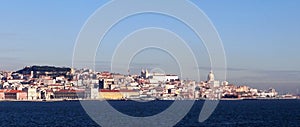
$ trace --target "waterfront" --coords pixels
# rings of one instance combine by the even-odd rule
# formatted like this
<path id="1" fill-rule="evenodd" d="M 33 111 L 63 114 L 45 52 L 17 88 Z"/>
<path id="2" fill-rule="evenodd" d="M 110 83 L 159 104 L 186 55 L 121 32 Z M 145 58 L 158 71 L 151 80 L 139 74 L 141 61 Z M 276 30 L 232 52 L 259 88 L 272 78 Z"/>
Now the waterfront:
<path id="1" fill-rule="evenodd" d="M 250 87 L 246 85 L 239 86 L 234 84 L 230 84 L 226 81 L 217 81 L 213 71 L 208 72 L 207 81 L 185 80 L 181 80 L 178 75 L 152 72 L 142 69 L 141 74 L 128 75 L 117 73 L 111 73 L 106 71 L 102 72 L 96 72 L 89 69 L 76 69 L 63 67 L 43 66 L 27 66 L 21 70 L 15 72 L 9 71 L 4 71 L 0 72 L 0 77 L 1 81 L 0 86 L 0 100 L 25 100 L 36 101 L 43 100 L 52 101 L 69 99 L 74 100 L 126 100 L 173 100 L 177 99 L 184 100 L 194 100 L 203 99 L 207 100 L 234 99 L 295 99 L 300 97 L 296 94 L 290 94 L 280 95 L 273 87 L 266 90 L 262 90 Z"/>
<path id="2" fill-rule="evenodd" d="M 209 119 L 203 123 L 199 123 L 197 122 L 201 107 L 204 101 L 196 101 L 193 107 L 184 119 L 177 124 L 177 126 L 281 126 L 299 126 L 300 118 L 300 100 L 240 100 L 235 101 L 221 101 L 215 111 Z M 0 102 L 0 126 L 98 126 L 96 123 L 92 121 L 82 108 L 79 101 L 63 101 L 59 102 Z M 162 111 L 170 105 L 171 105 L 173 101 L 154 101 L 145 103 L 141 103 L 132 101 L 109 101 L 112 106 L 122 112 L 132 116 L 138 116 L 140 117 L 153 115 Z"/>

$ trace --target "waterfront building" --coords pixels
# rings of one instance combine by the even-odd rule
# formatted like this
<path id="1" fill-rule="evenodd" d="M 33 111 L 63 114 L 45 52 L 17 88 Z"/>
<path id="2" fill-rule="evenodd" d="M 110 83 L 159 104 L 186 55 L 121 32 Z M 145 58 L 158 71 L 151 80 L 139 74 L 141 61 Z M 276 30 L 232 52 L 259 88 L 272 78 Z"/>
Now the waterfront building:
<path id="1" fill-rule="evenodd" d="M 48 89 L 45 91 L 46 95 L 46 100 L 52 99 L 56 98 L 54 96 L 53 90 L 50 89 L 49 91 Z"/>
<path id="2" fill-rule="evenodd" d="M 122 94 L 122 98 L 127 99 L 128 99 L 139 96 L 140 95 L 138 90 L 120 90 L 121 94 Z"/>
<path id="3" fill-rule="evenodd" d="M 18 100 L 27 100 L 27 93 L 19 90 L 6 90 L 4 93 L 5 99 Z"/>
<path id="4" fill-rule="evenodd" d="M 27 91 L 28 100 L 36 100 L 37 98 L 37 89 L 34 87 L 29 87 L 24 90 Z"/>
<path id="5" fill-rule="evenodd" d="M 99 99 L 99 90 L 97 86 L 96 88 L 94 88 L 86 89 L 85 94 L 86 94 L 85 97 L 89 99 Z"/>
<path id="6" fill-rule="evenodd" d="M 54 93 L 54 97 L 57 99 L 81 99 L 85 98 L 85 91 L 83 90 L 58 90 L 60 91 L 55 91 Z"/>
<path id="7" fill-rule="evenodd" d="M 272 88 L 269 89 L 269 90 L 261 92 L 258 93 L 258 96 L 261 97 L 265 98 L 268 97 L 266 98 L 272 97 L 276 97 L 278 95 L 278 91 L 277 93 L 276 90 Z"/>
<path id="8" fill-rule="evenodd" d="M 99 91 L 99 97 L 100 99 L 111 100 L 119 100 L 123 99 L 123 95 L 121 94 L 119 90 L 108 90 L 102 89 L 100 90 Z"/>
<path id="9" fill-rule="evenodd" d="M 5 90 L 0 90 L 0 100 L 4 100 L 5 98 L 5 93 L 4 95 Z"/>

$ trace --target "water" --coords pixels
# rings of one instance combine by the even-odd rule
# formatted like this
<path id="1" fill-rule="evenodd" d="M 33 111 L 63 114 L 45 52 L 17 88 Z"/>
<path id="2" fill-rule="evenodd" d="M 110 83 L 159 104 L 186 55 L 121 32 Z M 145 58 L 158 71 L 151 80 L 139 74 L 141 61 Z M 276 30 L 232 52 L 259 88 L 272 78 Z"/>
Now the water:
<path id="1" fill-rule="evenodd" d="M 300 100 L 251 100 L 247 101 L 221 101 L 217 108 L 210 118 L 202 124 L 197 122 L 200 111 L 204 101 L 196 101 L 196 102 L 191 110 L 184 119 L 179 122 L 176 126 L 209 126 L 213 127 L 218 126 L 257 126 L 276 126 L 280 127 L 285 126 L 300 126 Z M 88 115 L 86 114 L 78 101 L 70 101 L 66 102 L 0 102 L 0 126 L 77 126 L 98 126 L 94 121 L 90 119 Z M 120 111 L 132 116 L 149 116 L 160 112 L 172 104 L 172 101 L 157 101 L 145 103 L 141 103 L 130 101 L 110 101 L 110 104 Z"/>

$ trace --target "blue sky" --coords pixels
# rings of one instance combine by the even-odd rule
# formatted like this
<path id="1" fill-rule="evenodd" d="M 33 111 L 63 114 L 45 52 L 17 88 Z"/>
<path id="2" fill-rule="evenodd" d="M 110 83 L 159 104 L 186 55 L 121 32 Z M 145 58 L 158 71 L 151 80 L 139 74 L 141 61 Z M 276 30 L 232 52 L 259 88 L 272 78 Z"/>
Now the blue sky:
<path id="1" fill-rule="evenodd" d="M 242 1 L 238 0 L 228 0 L 224 1 L 208 0 L 193 0 L 194 3 L 205 12 L 215 26 L 221 37 L 226 53 L 228 68 L 228 80 L 239 85 L 244 84 L 260 88 L 267 88 L 272 87 L 276 88 L 282 92 L 296 92 L 296 88 L 300 88 L 300 53 L 300 22 L 299 7 L 300 1 L 296 0 L 246 0 Z M 98 8 L 108 1 L 101 0 L 78 1 L 70 0 L 62 0 L 58 1 L 46 0 L 42 1 L 38 0 L 2 0 L 0 6 L 0 65 L 0 70 L 16 70 L 28 65 L 40 64 L 45 65 L 71 66 L 73 49 L 77 36 L 88 17 Z M 158 21 L 166 18 L 156 15 L 144 15 L 144 17 L 133 17 L 118 28 L 131 28 L 123 26 L 133 23 L 136 20 L 140 20 L 139 25 L 159 25 Z M 203 66 L 207 66 L 208 63 L 202 48 L 194 49 L 201 59 Z M 103 61 L 105 49 L 98 48 L 97 61 Z M 191 39 L 189 44 L 193 47 L 198 46 L 195 42 L 196 40 Z M 147 53 L 141 53 L 145 57 L 137 56 L 136 61 L 143 58 L 147 57 Z M 172 25 L 168 26 L 161 23 L 160 27 L 173 28 Z M 199 70 L 204 73 L 210 69 L 203 68 Z M 105 43 L 110 48 L 115 47 L 110 43 Z M 173 29 L 181 29 L 180 25 Z M 185 37 L 193 38 L 191 34 Z M 114 33 L 112 29 L 111 36 L 113 37 Z M 157 22 L 150 20 L 154 18 Z M 167 58 L 167 55 L 161 55 Z"/>

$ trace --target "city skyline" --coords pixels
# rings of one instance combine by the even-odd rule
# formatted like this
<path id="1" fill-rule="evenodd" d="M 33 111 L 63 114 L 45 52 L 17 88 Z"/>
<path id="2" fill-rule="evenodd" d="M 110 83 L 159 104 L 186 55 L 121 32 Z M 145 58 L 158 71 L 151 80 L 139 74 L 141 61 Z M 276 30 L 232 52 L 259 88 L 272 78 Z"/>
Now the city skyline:
<path id="1" fill-rule="evenodd" d="M 300 2 L 296 1 L 282 1 L 278 0 L 272 1 L 217 1 L 220 3 L 215 5 L 214 1 L 191 1 L 203 10 L 215 26 L 221 37 L 226 53 L 228 69 L 227 79 L 231 82 L 242 85 L 243 84 L 261 88 L 266 88 L 273 87 L 282 92 L 291 92 L 295 93 L 300 84 L 300 72 L 298 51 L 299 43 L 297 43 L 300 39 L 297 35 L 300 31 L 299 25 L 300 17 L 297 13 L 299 10 L 298 6 Z M 2 17 L 0 35 L 0 44 L 1 42 L 0 53 L 1 62 L 0 70 L 16 70 L 28 65 L 42 65 L 71 66 L 73 49 L 77 35 L 88 17 L 98 8 L 108 1 L 87 1 L 83 2 L 77 1 L 36 1 L 32 2 L 24 1 L 3 1 L 0 8 Z M 124 25 L 132 23 L 132 19 L 143 21 L 142 25 L 157 25 L 156 23 L 145 21 L 153 17 L 160 22 L 166 18 L 155 15 L 140 15 L 142 16 L 127 20 Z M 204 66 L 199 66 L 200 73 L 205 73 L 210 70 L 206 55 L 199 55 L 199 60 Z M 194 49 L 200 54 L 204 54 L 203 49 L 192 36 L 186 34 L 186 38 L 191 38 L 190 45 L 197 47 L 200 49 Z M 99 65 L 109 63 L 108 60 L 99 56 L 97 59 Z M 134 61 L 137 65 L 139 60 L 146 61 L 142 56 Z M 107 47 L 114 48 L 111 43 L 107 43 Z M 173 29 L 182 29 L 182 25 Z M 100 49 L 99 54 L 106 51 Z M 119 28 L 128 28 L 121 25 Z M 125 31 L 119 34 L 127 34 Z M 166 56 L 160 59 L 170 58 Z M 164 27 L 169 28 L 166 24 Z M 137 66 L 137 69 L 141 67 Z"/>

